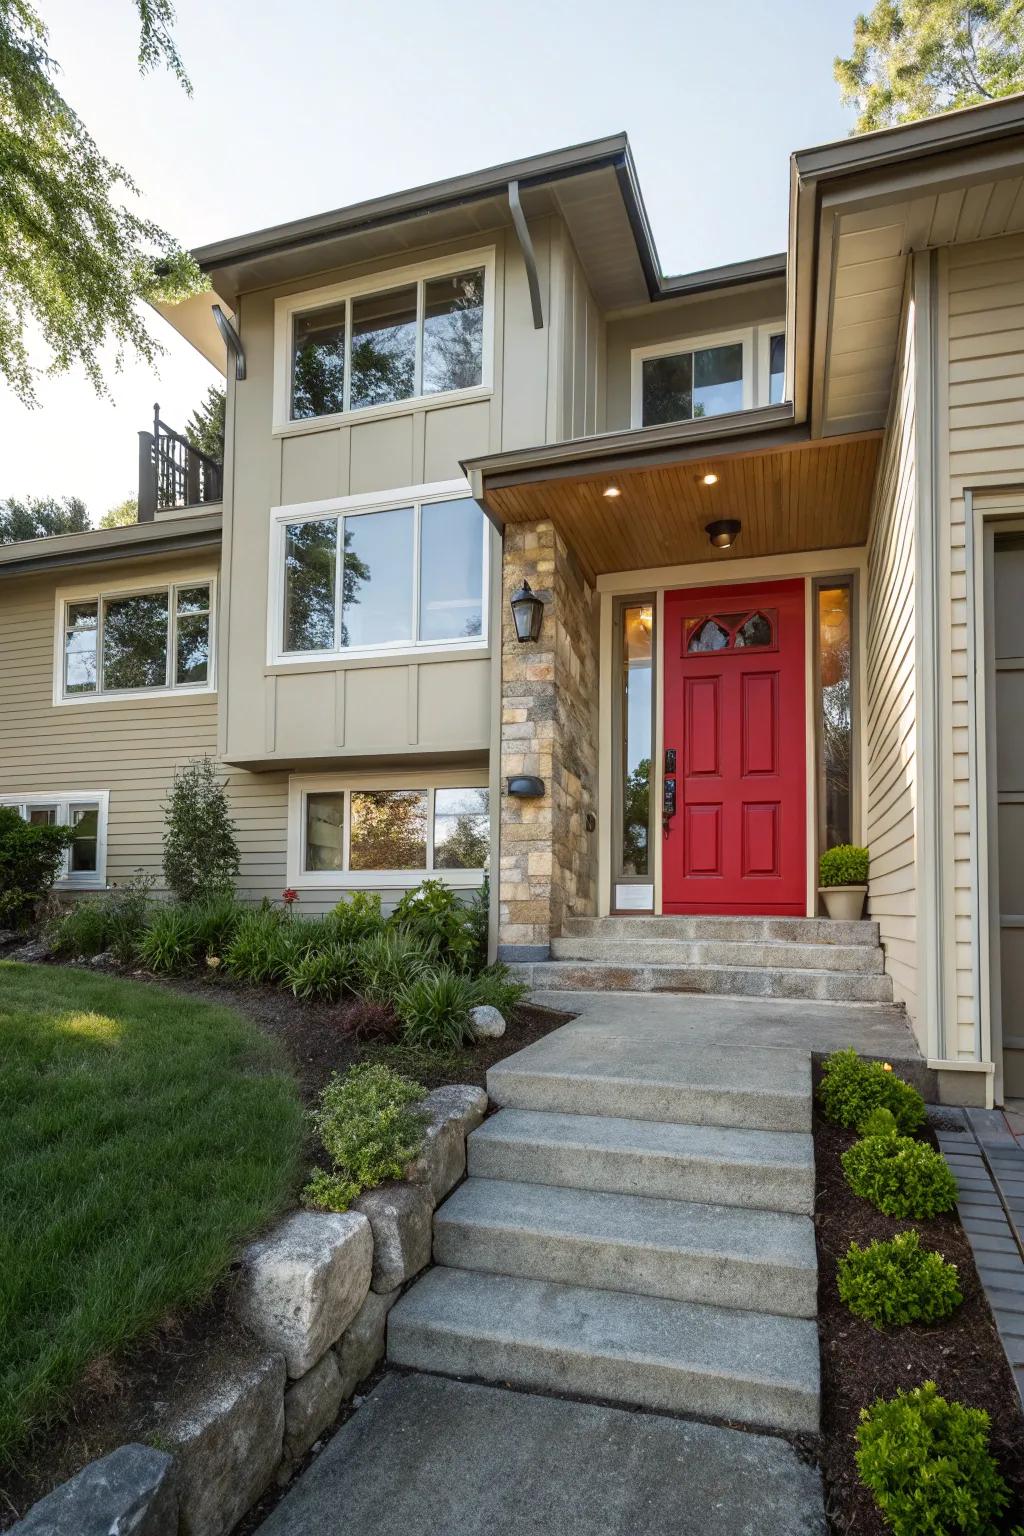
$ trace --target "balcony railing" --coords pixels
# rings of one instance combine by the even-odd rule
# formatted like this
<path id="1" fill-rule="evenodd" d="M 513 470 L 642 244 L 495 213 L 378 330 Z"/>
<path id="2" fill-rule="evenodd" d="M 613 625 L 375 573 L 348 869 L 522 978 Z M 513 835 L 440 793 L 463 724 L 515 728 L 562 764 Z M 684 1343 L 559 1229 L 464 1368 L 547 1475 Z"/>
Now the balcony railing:
<path id="1" fill-rule="evenodd" d="M 221 501 L 223 492 L 223 466 L 193 447 L 186 438 L 162 422 L 158 403 L 154 407 L 153 431 L 139 431 L 139 475 L 138 520 L 152 521 L 157 511 L 188 508 Z"/>

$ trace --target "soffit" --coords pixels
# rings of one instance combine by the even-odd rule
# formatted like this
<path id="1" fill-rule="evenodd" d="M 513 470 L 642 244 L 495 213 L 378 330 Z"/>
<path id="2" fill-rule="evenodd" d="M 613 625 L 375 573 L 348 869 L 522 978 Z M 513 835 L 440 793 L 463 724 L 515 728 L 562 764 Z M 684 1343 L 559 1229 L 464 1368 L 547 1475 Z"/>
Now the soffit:
<path id="1" fill-rule="evenodd" d="M 611 478 L 607 473 L 549 479 L 485 488 L 484 499 L 492 515 L 502 524 L 551 520 L 591 578 L 611 572 L 697 562 L 708 558 L 707 522 L 719 518 L 739 517 L 743 528 L 734 550 L 721 552 L 722 560 L 864 544 L 867 538 L 872 490 L 881 439 L 878 432 L 851 439 L 805 442 L 769 451 L 717 453 L 670 464 L 615 470 L 614 481 L 623 494 L 613 500 L 603 496 Z M 719 483 L 709 489 L 700 483 L 704 473 L 717 472 Z"/>
<path id="2" fill-rule="evenodd" d="M 870 184 L 844 183 L 822 197 L 818 266 L 818 296 L 812 404 L 813 430 L 829 437 L 884 425 L 891 390 L 908 256 L 914 252 L 1024 232 L 1024 139 L 988 151 L 938 159 L 925 167 L 920 162 L 880 184 L 876 175 Z"/>

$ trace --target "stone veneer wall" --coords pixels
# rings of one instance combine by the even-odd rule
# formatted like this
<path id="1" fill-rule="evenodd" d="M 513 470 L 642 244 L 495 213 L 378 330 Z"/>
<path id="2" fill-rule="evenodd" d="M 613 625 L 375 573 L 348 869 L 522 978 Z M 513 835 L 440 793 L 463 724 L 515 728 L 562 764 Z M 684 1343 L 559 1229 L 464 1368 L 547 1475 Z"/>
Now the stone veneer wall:
<path id="1" fill-rule="evenodd" d="M 587 815 L 596 807 L 598 662 L 593 595 L 572 554 L 549 521 L 506 528 L 503 559 L 501 781 L 499 954 L 507 959 L 547 959 L 550 938 L 560 935 L 565 914 L 593 915 L 596 911 L 597 839 L 586 827 Z M 516 638 L 508 600 L 525 578 L 546 601 L 542 634 L 535 644 L 520 644 Z M 504 791 L 508 776 L 521 773 L 542 777 L 546 791 L 542 799 L 514 799 Z"/>

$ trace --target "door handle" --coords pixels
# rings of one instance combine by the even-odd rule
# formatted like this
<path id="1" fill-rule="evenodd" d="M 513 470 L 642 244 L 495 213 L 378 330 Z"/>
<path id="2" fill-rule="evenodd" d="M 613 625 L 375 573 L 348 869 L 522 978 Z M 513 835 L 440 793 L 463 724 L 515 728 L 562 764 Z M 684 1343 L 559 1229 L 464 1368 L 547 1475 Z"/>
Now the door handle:
<path id="1" fill-rule="evenodd" d="M 663 787 L 663 830 L 666 837 L 670 830 L 670 823 L 676 813 L 676 778 L 666 778 Z"/>

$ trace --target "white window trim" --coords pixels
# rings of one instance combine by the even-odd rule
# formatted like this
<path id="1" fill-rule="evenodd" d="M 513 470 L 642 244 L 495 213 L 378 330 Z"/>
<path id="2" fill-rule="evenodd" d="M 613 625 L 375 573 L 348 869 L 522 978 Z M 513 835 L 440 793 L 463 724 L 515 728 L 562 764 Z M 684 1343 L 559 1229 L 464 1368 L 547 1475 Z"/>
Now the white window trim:
<path id="1" fill-rule="evenodd" d="M 408 656 L 429 652 L 458 653 L 487 651 L 489 643 L 489 570 L 490 548 L 489 525 L 483 511 L 481 614 L 481 634 L 477 637 L 442 640 L 417 640 L 420 601 L 419 538 L 420 518 L 417 510 L 414 521 L 412 638 L 381 645 L 291 652 L 283 649 L 285 584 L 285 525 L 340 516 L 347 517 L 411 505 L 417 508 L 433 502 L 464 498 L 472 501 L 468 482 L 462 478 L 370 494 L 361 494 L 271 508 L 268 605 L 267 666 L 301 666 L 312 661 L 337 662 L 377 656 Z"/>
<path id="2" fill-rule="evenodd" d="M 104 705 L 170 698 L 186 698 L 214 694 L 217 688 L 217 576 L 207 568 L 178 574 L 172 578 L 143 583 L 136 577 L 104 582 L 101 586 L 59 587 L 55 594 L 55 616 L 53 682 L 53 705 L 61 707 L 100 703 Z M 176 648 L 177 594 L 178 589 L 208 584 L 210 595 L 209 615 L 210 635 L 210 650 L 207 682 L 198 684 L 173 684 L 160 687 L 64 694 L 64 665 L 65 619 L 68 606 L 78 603 L 100 603 L 104 600 L 167 590 L 170 607 L 168 664 L 172 675 Z M 101 635 L 97 630 L 97 657 L 100 657 Z"/>
<path id="3" fill-rule="evenodd" d="M 68 856 L 65 856 L 64 871 L 54 883 L 54 890 L 98 890 L 106 888 L 107 836 L 109 803 L 109 790 L 84 789 L 73 791 L 62 790 L 0 795 L 0 805 L 15 806 L 24 817 L 27 808 L 52 807 L 57 808 L 59 824 L 70 825 L 70 808 L 95 805 L 97 809 L 97 868 L 95 872 L 81 872 L 73 873 L 68 870 Z"/>
<path id="4" fill-rule="evenodd" d="M 754 404 L 754 327 L 695 335 L 634 348 L 631 353 L 631 427 L 635 429 L 643 427 L 642 400 L 642 384 L 643 364 L 645 360 L 738 343 L 742 345 L 742 383 L 743 401 L 741 409 L 751 409 Z M 715 420 L 711 418 L 689 418 Z"/>
<path id="5" fill-rule="evenodd" d="M 763 406 L 770 405 L 770 341 L 773 336 L 781 334 L 785 340 L 786 327 L 784 317 L 772 322 L 763 322 L 756 327 L 757 377 L 757 392 L 756 403 Z M 783 400 L 785 400 L 785 374 L 783 380 Z"/>
<path id="6" fill-rule="evenodd" d="M 392 771 L 367 774 L 354 772 L 289 776 L 286 884 L 293 889 L 384 890 L 408 890 L 430 877 L 455 889 L 479 889 L 486 873 L 482 870 L 432 870 L 434 827 L 434 797 L 437 790 L 455 788 L 489 788 L 486 769 L 467 769 L 438 772 Z M 380 789 L 428 790 L 427 865 L 426 869 L 375 871 L 308 871 L 304 869 L 305 799 L 310 792 L 345 792 L 343 841 L 344 863 L 348 864 L 352 791 Z"/>
<path id="7" fill-rule="evenodd" d="M 491 246 L 384 271 L 378 270 L 371 275 L 280 298 L 275 301 L 274 382 L 273 433 L 289 434 L 404 412 L 414 408 L 484 398 L 493 392 L 496 247 Z M 419 321 L 423 308 L 423 286 L 426 280 L 484 267 L 483 349 L 480 384 L 465 389 L 415 395 L 402 400 L 336 412 L 312 418 L 290 418 L 293 322 L 297 315 L 345 301 L 350 311 L 352 299 L 415 283 L 417 288 L 417 378 L 421 367 L 421 330 Z M 349 351 L 351 324 L 346 327 L 346 358 Z"/>

